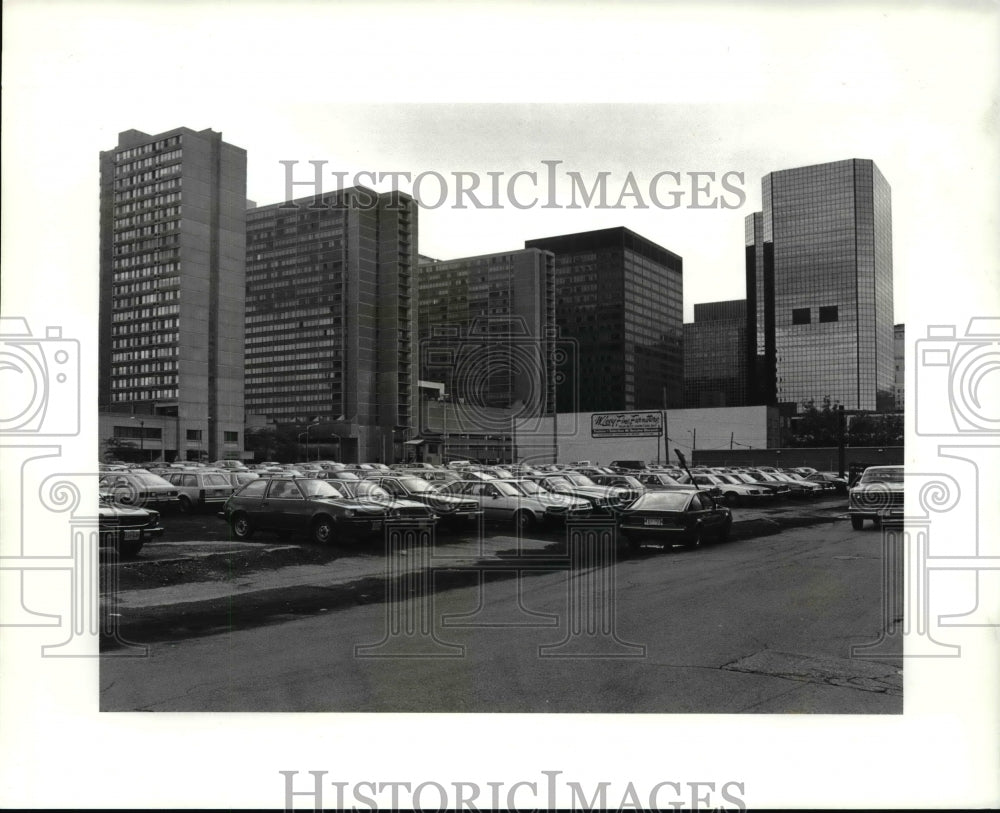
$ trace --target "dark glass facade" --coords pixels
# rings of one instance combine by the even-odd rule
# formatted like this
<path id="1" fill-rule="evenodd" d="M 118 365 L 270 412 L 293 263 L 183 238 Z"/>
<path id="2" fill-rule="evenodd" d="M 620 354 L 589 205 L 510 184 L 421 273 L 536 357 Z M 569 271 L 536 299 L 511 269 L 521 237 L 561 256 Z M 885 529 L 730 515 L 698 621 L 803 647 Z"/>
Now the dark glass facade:
<path id="1" fill-rule="evenodd" d="M 516 409 L 519 415 L 549 414 L 554 407 L 555 377 L 554 363 L 555 289 L 553 254 L 535 249 L 522 250 L 450 260 L 422 262 L 419 269 L 419 308 L 418 319 L 420 379 L 443 383 L 448 394 L 471 405 Z"/>
<path id="2" fill-rule="evenodd" d="M 403 193 L 378 194 L 363 188 L 354 188 L 251 209 L 247 212 L 246 353 L 246 411 L 279 422 L 331 421 L 344 459 L 378 460 L 392 456 L 399 459 L 408 426 L 416 383 L 411 374 L 415 336 L 417 212 L 415 202 Z"/>
<path id="3" fill-rule="evenodd" d="M 762 181 L 763 211 L 748 216 L 745 223 L 748 306 L 748 362 L 751 396 L 755 403 L 796 403 L 829 400 L 855 410 L 891 410 L 893 405 L 893 367 L 891 193 L 887 183 L 872 160 L 854 159 L 769 173 Z"/>
<path id="4" fill-rule="evenodd" d="M 747 406 L 746 342 L 747 320 L 746 300 L 730 300 L 721 302 L 696 304 L 694 309 L 695 321 L 684 325 L 684 357 L 685 407 L 692 408 Z"/>
<path id="5" fill-rule="evenodd" d="M 556 317 L 561 337 L 575 343 L 576 360 L 570 367 L 558 370 L 557 406 L 560 412 L 650 409 L 683 405 L 683 258 L 625 228 L 618 228 L 526 241 L 526 247 L 551 251 L 555 256 Z"/>

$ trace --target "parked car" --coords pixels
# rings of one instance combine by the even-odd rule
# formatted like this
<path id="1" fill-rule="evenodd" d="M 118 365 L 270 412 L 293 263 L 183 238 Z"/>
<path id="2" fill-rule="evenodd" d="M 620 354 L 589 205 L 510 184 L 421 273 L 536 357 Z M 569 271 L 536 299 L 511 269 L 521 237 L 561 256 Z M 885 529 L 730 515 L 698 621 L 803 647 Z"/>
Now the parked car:
<path id="1" fill-rule="evenodd" d="M 806 476 L 806 479 L 812 482 L 829 483 L 833 485 L 834 489 L 837 494 L 847 494 L 848 490 L 848 485 L 846 477 L 841 477 L 835 474 L 824 472 L 817 472 Z"/>
<path id="2" fill-rule="evenodd" d="M 260 475 L 256 472 L 248 470 L 235 470 L 221 471 L 233 487 L 234 491 L 246 483 L 252 480 L 259 479 Z"/>
<path id="3" fill-rule="evenodd" d="M 99 490 L 111 493 L 115 503 L 119 505 L 132 506 L 141 506 L 152 505 L 158 508 L 175 508 L 178 504 L 178 489 L 158 475 L 142 469 L 133 469 L 126 472 L 115 472 L 101 475 L 99 479 Z"/>
<path id="4" fill-rule="evenodd" d="M 511 480 L 496 479 L 490 482 L 473 480 L 456 482 L 447 486 L 447 493 L 466 496 L 476 500 L 483 513 L 484 520 L 493 522 L 510 523 L 519 531 L 526 532 L 545 522 L 547 515 L 547 508 L 545 503 L 533 496 L 529 496 L 515 486 Z"/>
<path id="5" fill-rule="evenodd" d="M 116 504 L 113 494 L 106 492 L 99 492 L 99 506 L 98 511 L 100 546 L 114 548 L 121 558 L 133 558 L 138 554 L 146 542 L 163 534 L 164 530 L 160 523 L 160 512 L 134 506 Z"/>
<path id="6" fill-rule="evenodd" d="M 229 523 L 234 537 L 246 541 L 258 530 L 268 530 L 283 533 L 308 533 L 315 542 L 323 544 L 367 537 L 381 532 L 388 514 L 386 506 L 373 502 L 347 497 L 329 481 L 312 478 L 275 476 L 250 481 L 227 500 L 220 515 Z"/>
<path id="7" fill-rule="evenodd" d="M 651 471 L 647 472 L 639 472 L 634 475 L 637 480 L 643 485 L 646 490 L 682 490 L 690 492 L 696 490 L 694 486 L 690 484 L 683 484 L 666 472 L 658 471 Z"/>
<path id="8" fill-rule="evenodd" d="M 212 463 L 212 467 L 217 469 L 238 470 L 244 471 L 249 469 L 247 467 L 241 460 L 233 460 L 225 459 L 223 460 L 218 460 Z"/>
<path id="9" fill-rule="evenodd" d="M 346 480 L 337 480 L 329 481 L 334 487 L 349 497 L 361 500 L 373 502 L 383 505 L 387 508 L 390 518 L 408 518 L 426 520 L 437 522 L 438 517 L 428 505 L 417 501 L 394 497 L 371 479 L 350 481 Z"/>
<path id="10" fill-rule="evenodd" d="M 597 513 L 612 513 L 627 504 L 629 500 L 621 490 L 611 487 L 597 485 L 587 477 L 570 472 L 561 472 L 526 478 L 535 482 L 552 493 L 587 499 L 592 504 L 592 510 Z"/>
<path id="11" fill-rule="evenodd" d="M 542 487 L 539 483 L 532 479 L 521 478 L 507 481 L 512 486 L 526 496 L 538 501 L 545 508 L 545 516 L 543 521 L 548 524 L 563 522 L 568 519 L 588 516 L 593 511 L 593 502 L 587 499 L 566 494 L 552 492 Z"/>
<path id="12" fill-rule="evenodd" d="M 725 473 L 717 473 L 712 475 L 720 484 L 723 498 L 729 505 L 736 504 L 747 505 L 773 501 L 775 497 L 775 493 L 759 484 L 751 485 L 742 481 L 733 474 Z"/>
<path id="13" fill-rule="evenodd" d="M 703 492 L 663 491 L 652 491 L 646 493 L 621 512 L 619 520 L 619 530 L 633 548 L 637 548 L 645 541 L 651 541 L 661 544 L 665 550 L 677 542 L 691 548 L 697 547 L 709 539 L 720 541 L 728 539 L 732 523 L 732 515 L 729 508 L 718 505 L 712 497 Z"/>
<path id="14" fill-rule="evenodd" d="M 900 465 L 891 466 L 872 466 L 865 469 L 857 483 L 850 489 L 848 499 L 848 508 L 853 530 L 859 530 L 863 528 L 865 520 L 872 520 L 874 527 L 879 528 L 882 524 L 902 522 L 904 514 L 904 467 Z"/>
<path id="15" fill-rule="evenodd" d="M 589 474 L 588 476 L 595 484 L 620 489 L 620 493 L 623 499 L 630 503 L 647 490 L 642 482 L 633 476 L 621 474 Z"/>
<path id="16" fill-rule="evenodd" d="M 183 514 L 223 504 L 234 492 L 234 486 L 225 472 L 202 469 L 172 472 L 164 474 L 164 479 L 177 488 L 178 494 L 178 508 Z"/>
<path id="17" fill-rule="evenodd" d="M 393 497 L 420 502 L 428 506 L 446 523 L 477 523 L 483 513 L 477 502 L 467 497 L 448 494 L 436 486 L 416 476 L 395 475 L 391 476 L 373 476 L 368 479 L 382 487 Z"/>

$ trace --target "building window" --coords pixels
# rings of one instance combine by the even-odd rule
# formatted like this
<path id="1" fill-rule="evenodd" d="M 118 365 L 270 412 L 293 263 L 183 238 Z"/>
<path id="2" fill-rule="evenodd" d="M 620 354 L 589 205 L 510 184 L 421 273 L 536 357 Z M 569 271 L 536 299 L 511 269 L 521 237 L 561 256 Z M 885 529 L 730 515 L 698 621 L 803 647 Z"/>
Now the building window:
<path id="1" fill-rule="evenodd" d="M 202 430 L 188 429 L 186 431 L 186 439 L 189 441 L 200 441 L 202 438 Z"/>
<path id="2" fill-rule="evenodd" d="M 792 310 L 792 324 L 796 325 L 811 324 L 811 315 L 810 308 L 799 308 Z"/>
<path id="3" fill-rule="evenodd" d="M 224 442 L 229 443 L 238 443 L 238 431 L 224 431 L 223 436 Z"/>
<path id="4" fill-rule="evenodd" d="M 839 318 L 838 315 L 838 306 L 824 306 L 819 308 L 819 322 L 837 322 Z"/>

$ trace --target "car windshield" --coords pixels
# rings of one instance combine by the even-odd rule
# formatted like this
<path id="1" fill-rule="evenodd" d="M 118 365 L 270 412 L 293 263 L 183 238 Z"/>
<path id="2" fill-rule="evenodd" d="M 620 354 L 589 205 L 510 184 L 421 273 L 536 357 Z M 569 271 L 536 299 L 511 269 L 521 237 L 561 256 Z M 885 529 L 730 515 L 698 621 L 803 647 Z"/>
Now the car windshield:
<path id="1" fill-rule="evenodd" d="M 433 492 L 437 491 L 436 487 L 430 483 L 422 479 L 415 477 L 400 478 L 399 483 L 408 491 L 415 493 L 420 493 Z"/>
<path id="2" fill-rule="evenodd" d="M 350 483 L 347 487 L 353 490 L 353 494 L 366 498 L 378 500 L 391 500 L 390 494 L 383 488 L 372 481 L 357 481 L 359 482 Z"/>
<path id="3" fill-rule="evenodd" d="M 137 481 L 143 485 L 152 486 L 159 486 L 170 485 L 163 478 L 145 471 L 134 471 L 130 473 Z"/>
<path id="4" fill-rule="evenodd" d="M 573 484 L 567 477 L 563 476 L 548 477 L 543 481 L 544 486 L 553 490 L 571 488 Z"/>
<path id="5" fill-rule="evenodd" d="M 716 474 L 716 478 L 723 483 L 728 484 L 739 484 L 740 481 L 736 479 L 733 475 L 723 474 Z"/>
<path id="6" fill-rule="evenodd" d="M 691 497 L 690 492 L 658 491 L 648 493 L 640 497 L 629 508 L 639 510 L 660 510 L 683 511 Z"/>
<path id="7" fill-rule="evenodd" d="M 895 467 L 893 468 L 871 468 L 866 470 L 861 477 L 861 483 L 888 483 L 903 484 L 903 471 L 902 467 Z"/>
<path id="8" fill-rule="evenodd" d="M 297 481 L 304 493 L 309 497 L 332 498 L 342 498 L 348 495 L 335 484 L 328 480 L 310 479 L 301 479 Z"/>
<path id="9" fill-rule="evenodd" d="M 590 478 L 582 474 L 567 474 L 565 477 L 574 485 L 586 487 L 597 485 Z"/>
<path id="10" fill-rule="evenodd" d="M 525 480 L 517 480 L 519 481 L 514 481 L 510 484 L 514 487 L 521 493 L 527 495 L 534 495 L 545 492 L 538 484 L 533 481 Z"/>
<path id="11" fill-rule="evenodd" d="M 632 488 L 642 490 L 642 483 L 636 478 L 631 476 L 624 476 L 619 478 L 615 485 L 627 486 Z"/>
<path id="12" fill-rule="evenodd" d="M 506 480 L 497 480 L 491 483 L 492 487 L 497 489 L 503 496 L 516 496 L 520 493 L 512 484 L 512 483 Z"/>

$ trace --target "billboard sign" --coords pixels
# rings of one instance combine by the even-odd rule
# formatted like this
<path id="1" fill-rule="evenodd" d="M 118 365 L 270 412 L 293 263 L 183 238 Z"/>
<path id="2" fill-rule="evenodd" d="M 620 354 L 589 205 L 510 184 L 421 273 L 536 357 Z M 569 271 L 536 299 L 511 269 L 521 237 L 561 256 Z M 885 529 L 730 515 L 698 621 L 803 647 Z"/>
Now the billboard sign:
<path id="1" fill-rule="evenodd" d="M 658 437 L 662 435 L 663 427 L 661 411 L 629 411 L 631 412 L 595 413 L 591 416 L 591 437 L 596 438 L 621 437 Z"/>

